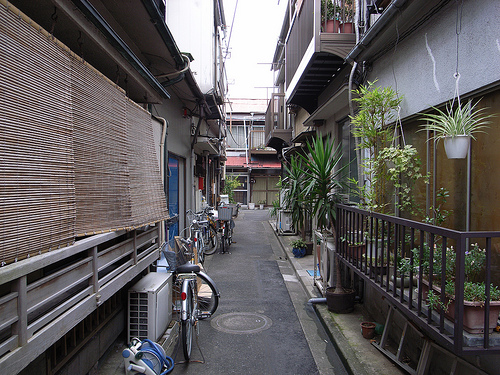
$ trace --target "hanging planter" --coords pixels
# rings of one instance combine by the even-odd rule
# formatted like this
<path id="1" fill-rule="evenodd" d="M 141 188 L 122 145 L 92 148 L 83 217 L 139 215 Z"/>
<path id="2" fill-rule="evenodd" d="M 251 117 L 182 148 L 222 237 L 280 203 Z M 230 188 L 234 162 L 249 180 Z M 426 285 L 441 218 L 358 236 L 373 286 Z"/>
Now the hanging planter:
<path id="1" fill-rule="evenodd" d="M 455 136 L 448 136 L 444 137 L 444 145 L 446 154 L 449 159 L 463 159 L 467 157 L 468 151 L 469 149 L 471 136 L 463 135 L 459 135 Z"/>
<path id="2" fill-rule="evenodd" d="M 428 123 L 422 125 L 423 129 L 433 132 L 431 139 L 437 141 L 442 138 L 445 139 L 445 148 L 448 158 L 453 159 L 462 159 L 466 157 L 469 148 L 470 138 L 475 139 L 475 134 L 482 131 L 491 123 L 490 118 L 494 117 L 494 114 L 485 114 L 486 108 L 476 108 L 479 101 L 473 104 L 462 106 L 459 100 L 457 107 L 453 109 L 453 101 L 448 104 L 445 111 L 432 107 L 438 114 L 427 114 L 421 119 Z M 453 153 L 454 146 L 462 143 L 462 152 Z"/>

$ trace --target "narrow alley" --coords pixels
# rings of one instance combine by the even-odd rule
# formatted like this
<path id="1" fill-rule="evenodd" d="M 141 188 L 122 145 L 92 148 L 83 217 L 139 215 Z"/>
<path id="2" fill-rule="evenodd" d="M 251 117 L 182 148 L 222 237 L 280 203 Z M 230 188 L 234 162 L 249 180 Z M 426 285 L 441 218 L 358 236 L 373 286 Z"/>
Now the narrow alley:
<path id="1" fill-rule="evenodd" d="M 208 374 L 347 374 L 330 344 L 326 344 L 326 336 L 311 307 L 307 305 L 307 296 L 296 278 L 290 294 L 281 272 L 287 272 L 289 264 L 269 224 L 268 210 L 242 210 L 236 220 L 234 236 L 235 243 L 231 245 L 229 254 L 217 254 L 207 259 L 207 271 L 220 288 L 221 298 L 218 310 L 211 319 L 200 323 L 199 346 L 193 349 L 193 362 L 186 364 L 176 364 L 172 374 L 193 374 L 202 372 Z M 308 344 L 302 326 L 306 328 L 322 345 Z M 172 354 L 176 362 L 183 361 L 182 351 Z M 294 278 L 291 276 L 284 276 L 287 281 Z M 295 312 L 294 301 L 300 310 Z M 195 362 L 205 360 L 204 365 Z"/>

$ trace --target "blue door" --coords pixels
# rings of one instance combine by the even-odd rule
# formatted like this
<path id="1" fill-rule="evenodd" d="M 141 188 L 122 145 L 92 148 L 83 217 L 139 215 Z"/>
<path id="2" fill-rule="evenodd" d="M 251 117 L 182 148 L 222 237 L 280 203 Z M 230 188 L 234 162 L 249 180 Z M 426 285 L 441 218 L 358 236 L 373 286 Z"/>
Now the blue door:
<path id="1" fill-rule="evenodd" d="M 168 194 L 169 212 L 170 216 L 175 216 L 173 215 L 179 214 L 179 162 L 178 158 L 169 155 L 168 168 Z M 173 249 L 174 245 L 174 236 L 177 236 L 179 233 L 179 225 L 180 224 L 176 223 L 169 228 L 169 244 Z"/>

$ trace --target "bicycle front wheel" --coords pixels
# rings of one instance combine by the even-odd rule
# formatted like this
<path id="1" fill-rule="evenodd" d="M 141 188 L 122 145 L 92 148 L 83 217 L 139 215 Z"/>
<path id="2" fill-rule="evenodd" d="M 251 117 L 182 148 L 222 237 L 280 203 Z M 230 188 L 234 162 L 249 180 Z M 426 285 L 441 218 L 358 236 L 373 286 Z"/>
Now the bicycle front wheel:
<path id="1" fill-rule="evenodd" d="M 197 288 L 198 292 L 197 297 L 197 303 L 199 315 L 198 318 L 201 319 L 205 319 L 209 317 L 214 314 L 217 309 L 219 302 L 220 294 L 214 282 L 208 275 L 203 272 L 199 272 L 197 275 Z"/>
<path id="2" fill-rule="evenodd" d="M 194 316 L 194 304 L 193 291 L 191 286 L 186 294 L 186 306 L 187 318 L 181 321 L 181 335 L 183 351 L 184 357 L 186 361 L 189 361 L 191 355 L 193 338 L 194 326 L 195 319 Z"/>
<path id="3" fill-rule="evenodd" d="M 215 253 L 218 247 L 218 237 L 216 229 L 214 227 L 210 226 L 206 238 L 205 256 L 206 255 L 211 255 Z"/>

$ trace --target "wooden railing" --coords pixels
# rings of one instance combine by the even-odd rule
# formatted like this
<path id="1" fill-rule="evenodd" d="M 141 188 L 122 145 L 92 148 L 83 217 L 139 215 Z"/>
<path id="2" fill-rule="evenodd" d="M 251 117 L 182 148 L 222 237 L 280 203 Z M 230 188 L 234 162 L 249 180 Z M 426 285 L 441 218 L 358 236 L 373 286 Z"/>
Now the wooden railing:
<path id="1" fill-rule="evenodd" d="M 78 241 L 73 245 L 43 254 L 0 268 L 0 364 L 3 373 L 13 374 L 18 372 L 43 352 L 67 332 L 144 270 L 159 257 L 158 245 L 159 225 L 127 232 L 123 231 L 95 235 Z"/>
<path id="2" fill-rule="evenodd" d="M 492 301 L 490 297 L 494 282 L 500 276 L 494 273 L 492 243 L 499 242 L 500 232 L 462 232 L 387 215 L 370 212 L 349 206 L 338 205 L 336 228 L 337 232 L 336 249 L 340 260 L 379 292 L 408 319 L 417 325 L 419 329 L 442 346 L 457 354 L 476 355 L 488 353 L 500 354 L 500 333 L 494 331 L 498 317 L 497 306 L 500 302 Z M 484 280 L 486 297 L 478 304 L 484 307 L 481 312 L 483 318 L 478 327 L 474 328 L 468 325 L 464 306 L 470 304 L 464 301 L 464 283 L 473 247 L 480 248 L 484 259 L 479 279 Z M 447 280 L 455 284 L 454 290 L 440 293 L 446 289 Z M 429 302 L 430 290 L 436 301 L 433 307 Z M 450 317 L 453 303 L 454 317 Z M 408 285 L 404 284 L 405 276 L 408 280 Z M 407 267 L 401 267 L 405 261 Z"/>

